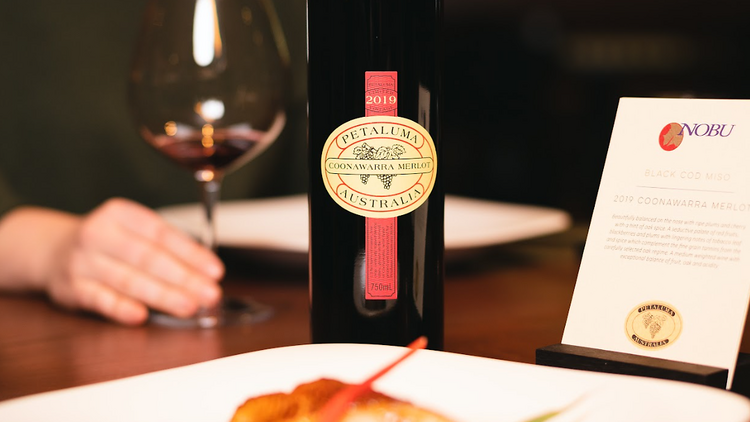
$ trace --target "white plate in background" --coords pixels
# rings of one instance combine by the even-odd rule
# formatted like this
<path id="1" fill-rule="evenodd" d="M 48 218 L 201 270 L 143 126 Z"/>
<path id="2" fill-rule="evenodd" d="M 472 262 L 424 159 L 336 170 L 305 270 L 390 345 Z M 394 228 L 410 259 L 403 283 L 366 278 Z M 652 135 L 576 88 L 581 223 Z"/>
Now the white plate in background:
<path id="1" fill-rule="evenodd" d="M 550 234 L 568 229 L 571 222 L 569 215 L 561 210 L 543 207 L 499 202 L 447 195 L 445 203 L 445 246 L 448 251 L 486 247 Z M 306 195 L 289 196 L 249 200 L 225 201 L 218 204 L 215 216 L 218 242 L 220 246 L 232 248 L 278 251 L 305 254 L 308 250 L 308 216 Z M 186 204 L 162 208 L 158 211 L 166 220 L 189 233 L 196 235 L 203 223 L 203 214 L 199 204 Z"/>
<path id="2" fill-rule="evenodd" d="M 679 382 L 554 368 L 441 352 L 423 350 L 416 353 L 374 384 L 374 389 L 444 414 L 460 422 L 519 422 L 576 403 L 567 413 L 553 420 L 557 422 L 628 422 L 640 419 L 663 422 L 745 422 L 750 420 L 750 401 L 743 397 L 720 389 Z M 374 345 L 338 344 L 319 344 L 270 349 L 103 383 L 29 396 L 0 402 L 0 420 L 18 422 L 61 421 L 92 422 L 228 422 L 237 407 L 250 397 L 275 392 L 289 392 L 298 384 L 326 377 L 352 383 L 360 382 L 404 352 L 404 348 Z"/>

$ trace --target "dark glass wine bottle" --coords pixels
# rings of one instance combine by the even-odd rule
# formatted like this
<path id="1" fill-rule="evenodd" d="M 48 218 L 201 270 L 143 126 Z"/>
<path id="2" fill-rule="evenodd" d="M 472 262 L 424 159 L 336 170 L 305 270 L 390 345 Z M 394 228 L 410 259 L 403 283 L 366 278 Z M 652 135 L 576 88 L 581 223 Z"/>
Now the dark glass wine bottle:
<path id="1" fill-rule="evenodd" d="M 440 146 L 440 29 L 442 17 L 442 0 L 308 0 L 309 183 L 311 336 L 314 343 L 346 342 L 406 345 L 422 334 L 428 338 L 428 348 L 443 349 L 443 304 L 444 198 L 438 162 Z"/>

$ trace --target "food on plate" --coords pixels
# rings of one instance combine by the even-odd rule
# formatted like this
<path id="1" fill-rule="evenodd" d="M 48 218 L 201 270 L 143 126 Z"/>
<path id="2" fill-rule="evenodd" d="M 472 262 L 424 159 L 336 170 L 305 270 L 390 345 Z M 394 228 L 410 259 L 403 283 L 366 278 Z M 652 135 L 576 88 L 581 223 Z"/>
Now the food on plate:
<path id="1" fill-rule="evenodd" d="M 312 382 L 299 385 L 290 393 L 274 393 L 260 396 L 249 399 L 236 410 L 231 422 L 320 422 L 318 412 L 335 394 L 350 385 L 331 379 L 321 379 Z M 368 391 L 354 398 L 349 409 L 340 420 L 344 422 L 354 422 L 382 421 L 397 422 L 401 421 L 420 422 L 452 422 L 448 418 L 410 403 L 372 390 Z"/>

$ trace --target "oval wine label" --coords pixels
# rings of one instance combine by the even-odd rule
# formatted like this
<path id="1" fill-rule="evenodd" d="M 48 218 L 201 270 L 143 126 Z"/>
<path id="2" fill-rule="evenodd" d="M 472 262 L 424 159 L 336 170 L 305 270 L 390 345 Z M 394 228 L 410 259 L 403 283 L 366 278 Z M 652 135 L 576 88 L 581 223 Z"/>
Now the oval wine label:
<path id="1" fill-rule="evenodd" d="M 651 301 L 640 304 L 633 309 L 628 316 L 626 323 L 626 333 L 633 343 L 638 347 L 651 350 L 670 346 L 679 337 L 682 327 L 682 320 L 681 316 L 674 307 L 664 302 L 656 301 Z"/>
<path id="2" fill-rule="evenodd" d="M 407 214 L 421 205 L 429 196 L 434 186 L 437 167 L 437 156 L 434 143 L 428 131 L 416 122 L 397 116 L 371 116 L 354 119 L 343 124 L 331 133 L 324 146 L 321 161 L 322 175 L 326 189 L 336 203 L 352 213 L 365 217 L 376 218 L 389 218 Z"/>

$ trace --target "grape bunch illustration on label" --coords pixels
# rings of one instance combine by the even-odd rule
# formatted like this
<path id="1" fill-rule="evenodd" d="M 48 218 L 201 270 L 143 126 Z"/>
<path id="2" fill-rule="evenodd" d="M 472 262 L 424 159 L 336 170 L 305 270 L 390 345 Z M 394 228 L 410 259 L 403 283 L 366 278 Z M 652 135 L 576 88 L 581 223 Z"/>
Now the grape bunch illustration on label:
<path id="1" fill-rule="evenodd" d="M 652 312 L 648 312 L 643 315 L 642 320 L 644 327 L 648 330 L 651 335 L 651 339 L 654 339 L 656 335 L 660 332 L 662 328 L 662 324 L 666 322 L 667 317 L 663 315 L 658 316 L 651 313 Z"/>
<path id="2" fill-rule="evenodd" d="M 353 152 L 354 152 L 356 158 L 362 160 L 368 160 L 375 159 L 379 160 L 388 159 L 397 159 L 406 152 L 403 146 L 397 144 L 390 146 L 382 146 L 378 148 L 371 147 L 366 142 L 363 145 L 355 147 Z M 376 176 L 380 179 L 385 189 L 390 189 L 392 181 L 396 175 L 392 174 L 377 174 Z M 367 184 L 371 174 L 361 174 L 360 179 L 363 184 Z"/>

